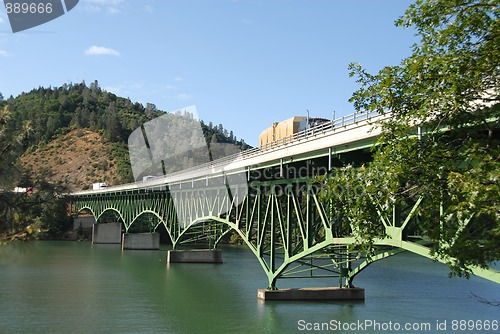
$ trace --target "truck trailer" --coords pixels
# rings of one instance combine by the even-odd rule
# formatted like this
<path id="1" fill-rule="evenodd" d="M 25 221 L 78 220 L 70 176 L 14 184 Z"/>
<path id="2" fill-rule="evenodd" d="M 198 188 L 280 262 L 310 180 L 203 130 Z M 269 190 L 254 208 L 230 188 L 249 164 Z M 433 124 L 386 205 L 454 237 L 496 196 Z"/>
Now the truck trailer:
<path id="1" fill-rule="evenodd" d="M 107 184 L 104 182 L 100 182 L 102 183 L 94 183 L 93 186 L 93 188 L 91 189 L 96 190 L 103 189 L 107 187 Z"/>

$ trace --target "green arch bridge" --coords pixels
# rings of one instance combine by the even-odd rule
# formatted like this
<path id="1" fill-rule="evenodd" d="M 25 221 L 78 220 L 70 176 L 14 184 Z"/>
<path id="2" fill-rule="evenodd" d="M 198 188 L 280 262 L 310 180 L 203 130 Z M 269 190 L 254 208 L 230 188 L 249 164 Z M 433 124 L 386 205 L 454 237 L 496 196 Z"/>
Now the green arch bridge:
<path id="1" fill-rule="evenodd" d="M 350 235 L 343 235 L 340 226 L 329 218 L 329 208 L 318 199 L 319 186 L 310 180 L 345 162 L 359 164 L 370 159 L 370 149 L 381 130 L 372 125 L 383 118 L 379 115 L 353 114 L 296 134 L 293 141 L 288 140 L 261 148 L 244 151 L 239 154 L 180 172 L 136 183 L 74 193 L 69 196 L 73 212 L 77 214 L 86 210 L 92 213 L 97 221 L 110 212 L 120 219 L 126 234 L 132 232 L 141 224 L 151 231 L 165 227 L 175 249 L 182 245 L 204 240 L 209 242 L 210 248 L 216 248 L 221 239 L 231 231 L 237 234 L 255 255 L 268 278 L 268 289 L 276 289 L 278 279 L 290 278 L 332 277 L 342 287 L 353 287 L 353 279 L 370 263 L 404 251 L 409 251 L 430 258 L 427 240 L 415 230 L 416 215 L 421 199 L 404 208 L 394 208 L 392 217 L 379 216 L 389 238 L 376 240 L 377 253 L 369 258 L 348 248 L 354 241 Z M 500 272 L 493 269 L 485 270 L 474 267 L 473 274 L 500 283 Z"/>

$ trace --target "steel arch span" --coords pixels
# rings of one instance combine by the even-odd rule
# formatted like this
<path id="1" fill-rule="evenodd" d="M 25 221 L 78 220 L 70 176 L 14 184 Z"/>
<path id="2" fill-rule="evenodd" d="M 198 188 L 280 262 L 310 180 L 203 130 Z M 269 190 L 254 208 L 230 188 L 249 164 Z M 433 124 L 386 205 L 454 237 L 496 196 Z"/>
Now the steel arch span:
<path id="1" fill-rule="evenodd" d="M 88 208 L 98 218 L 107 210 L 115 210 L 122 219 L 126 233 L 135 224 L 140 216 L 146 213 L 152 214 L 158 220 L 153 223 L 154 228 L 163 223 L 175 248 L 182 244 L 205 239 L 212 248 L 216 248 L 222 237 L 231 231 L 235 231 L 257 258 L 267 276 L 270 289 L 276 289 L 278 279 L 293 278 L 329 277 L 338 281 L 339 286 L 353 287 L 353 280 L 368 264 L 406 250 L 423 256 L 430 257 L 424 238 L 416 236 L 409 238 L 407 232 L 414 220 L 421 198 L 406 208 L 397 210 L 399 217 L 394 216 L 392 221 L 380 217 L 388 238 L 376 240 L 377 252 L 368 258 L 360 252 L 351 250 L 354 239 L 345 227 L 340 226 L 329 216 L 329 210 L 318 198 L 319 186 L 307 178 L 297 178 L 233 183 L 230 188 L 224 181 L 210 183 L 206 179 L 180 182 L 166 186 L 134 189 L 123 191 L 80 194 L 71 198 L 74 213 Z M 500 274 L 492 269 L 486 270 L 476 269 L 474 274 L 500 283 Z"/>
<path id="2" fill-rule="evenodd" d="M 381 132 L 381 127 L 373 125 L 383 123 L 390 117 L 390 113 L 383 115 L 364 113 L 356 113 L 309 128 L 268 144 L 167 174 L 165 169 L 161 176 L 149 179 L 149 175 L 143 175 L 143 182 L 121 185 L 93 191 L 81 191 L 67 196 L 72 202 L 74 213 L 86 207 L 98 218 L 108 210 L 117 211 L 127 233 L 143 221 L 141 215 L 148 213 L 153 216 L 146 221 L 153 229 L 163 224 L 168 232 L 174 247 L 204 238 L 215 249 L 223 236 L 234 230 L 255 255 L 267 276 L 270 289 L 275 289 L 278 278 L 332 277 L 339 280 L 339 286 L 352 286 L 354 278 L 371 263 L 403 251 L 408 251 L 431 258 L 428 238 L 419 231 L 417 218 L 423 198 L 387 203 L 375 219 L 374 225 L 379 226 L 385 238 L 373 240 L 376 250 L 368 257 L 353 248 L 356 238 L 353 228 L 335 220 L 333 206 L 318 199 L 319 186 L 314 183 L 314 176 L 324 175 L 335 168 L 349 164 L 360 166 L 372 158 L 371 150 Z M 146 144 L 144 136 L 147 131 L 137 131 L 139 147 L 129 152 L 145 159 L 153 171 L 159 160 L 151 161 L 150 157 L 159 158 L 152 152 L 162 148 L 162 141 Z M 500 273 L 493 269 L 471 268 L 472 272 L 478 276 L 500 283 Z M 423 139 L 422 128 L 418 128 L 412 136 Z M 372 198 L 376 207 L 378 198 Z M 152 128 L 158 123 L 149 123 Z M 140 160 L 137 165 L 144 166 Z"/>

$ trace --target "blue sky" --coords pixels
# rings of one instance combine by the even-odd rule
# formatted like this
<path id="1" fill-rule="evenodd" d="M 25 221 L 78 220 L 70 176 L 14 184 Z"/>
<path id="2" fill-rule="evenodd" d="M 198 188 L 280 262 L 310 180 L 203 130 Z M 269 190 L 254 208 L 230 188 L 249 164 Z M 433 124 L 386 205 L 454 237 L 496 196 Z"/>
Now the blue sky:
<path id="1" fill-rule="evenodd" d="M 251 145 L 256 145 L 259 134 L 273 122 L 309 112 L 311 116 L 331 118 L 334 110 L 340 116 L 355 111 L 348 100 L 357 88 L 355 79 L 348 76 L 348 63 L 360 63 L 372 73 L 387 65 L 397 65 L 411 53 L 410 47 L 416 41 L 413 30 L 394 27 L 394 22 L 413 1 L 405 0 L 82 0 L 73 10 L 50 22 L 23 32 L 12 34 L 4 7 L 0 6 L 0 92 L 6 97 L 41 86 L 60 86 L 64 83 L 98 80 L 101 87 L 116 94 L 144 104 L 151 101 L 160 109 L 170 111 L 194 105 L 203 120 L 223 125 Z"/>

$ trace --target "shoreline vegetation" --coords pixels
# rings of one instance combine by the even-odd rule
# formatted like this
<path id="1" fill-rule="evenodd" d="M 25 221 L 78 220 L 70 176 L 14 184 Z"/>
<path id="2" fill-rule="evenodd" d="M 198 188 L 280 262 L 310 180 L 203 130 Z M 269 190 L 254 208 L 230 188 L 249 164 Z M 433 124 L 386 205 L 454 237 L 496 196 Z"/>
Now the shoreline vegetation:
<path id="1" fill-rule="evenodd" d="M 88 239 L 87 234 L 73 231 L 73 222 L 67 211 L 67 204 L 60 194 L 88 189 L 96 182 L 105 182 L 109 185 L 132 182 L 133 178 L 127 146 L 128 136 L 141 125 L 157 117 L 169 113 L 158 109 L 153 103 L 141 104 L 103 90 L 96 80 L 89 85 L 84 82 L 64 84 L 59 87 L 39 87 L 15 97 L 11 96 L 6 99 L 0 94 L 0 243 L 16 240 L 57 240 Z M 250 147 L 242 139 L 238 140 L 232 131 L 225 129 L 222 124 L 215 125 L 211 122 L 199 121 L 208 147 L 214 143 L 231 144 L 242 150 Z"/>

